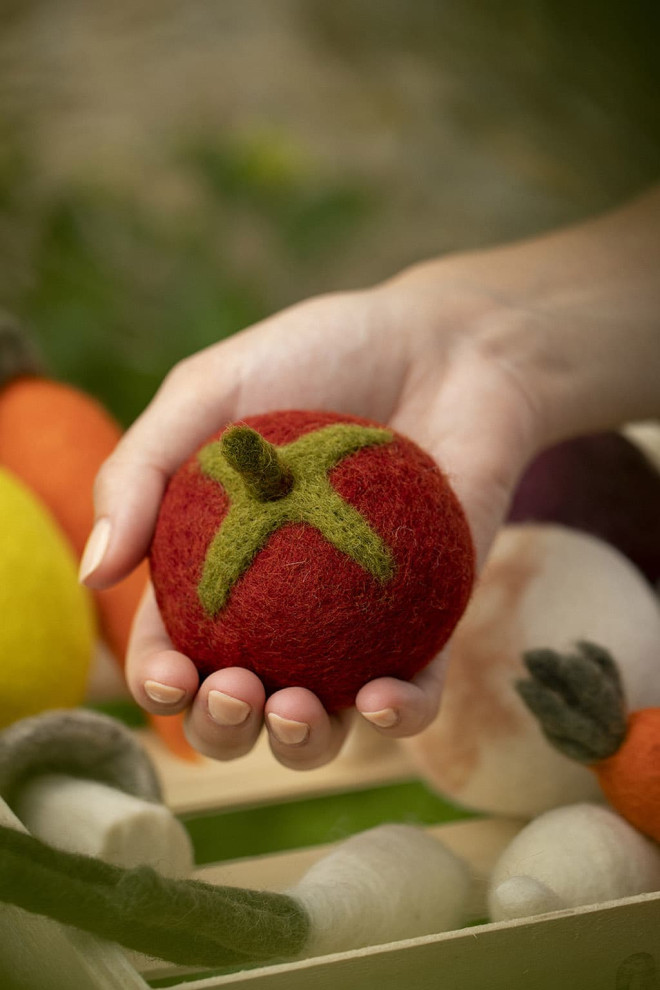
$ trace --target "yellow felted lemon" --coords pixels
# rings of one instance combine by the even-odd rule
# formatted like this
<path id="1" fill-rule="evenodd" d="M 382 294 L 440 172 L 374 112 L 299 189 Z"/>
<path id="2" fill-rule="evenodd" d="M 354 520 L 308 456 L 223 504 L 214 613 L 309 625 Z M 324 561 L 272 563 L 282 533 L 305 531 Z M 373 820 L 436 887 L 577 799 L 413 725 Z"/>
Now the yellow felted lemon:
<path id="1" fill-rule="evenodd" d="M 32 493 L 8 471 L 0 469 L 0 726 L 46 709 L 75 706 L 83 700 L 95 638 L 93 614 L 89 593 L 78 584 L 76 563 L 70 546 L 47 511 Z"/>

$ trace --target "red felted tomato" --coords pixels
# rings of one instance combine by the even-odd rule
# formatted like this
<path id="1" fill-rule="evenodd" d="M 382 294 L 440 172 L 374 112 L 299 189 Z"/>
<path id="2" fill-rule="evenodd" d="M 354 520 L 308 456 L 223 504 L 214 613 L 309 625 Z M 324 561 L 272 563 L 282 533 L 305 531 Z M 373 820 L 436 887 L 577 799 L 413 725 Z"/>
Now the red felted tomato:
<path id="1" fill-rule="evenodd" d="M 331 712 L 351 705 L 360 686 L 381 675 L 409 679 L 431 660 L 446 642 L 468 601 L 474 574 L 474 555 L 470 533 L 461 506 L 435 462 L 409 439 L 370 421 L 326 412 L 286 411 L 255 416 L 212 437 L 172 478 L 163 500 L 151 551 L 152 576 L 160 611 L 175 647 L 193 659 L 203 677 L 220 668 L 239 666 L 255 671 L 269 692 L 288 686 L 303 686 L 314 692 Z"/>

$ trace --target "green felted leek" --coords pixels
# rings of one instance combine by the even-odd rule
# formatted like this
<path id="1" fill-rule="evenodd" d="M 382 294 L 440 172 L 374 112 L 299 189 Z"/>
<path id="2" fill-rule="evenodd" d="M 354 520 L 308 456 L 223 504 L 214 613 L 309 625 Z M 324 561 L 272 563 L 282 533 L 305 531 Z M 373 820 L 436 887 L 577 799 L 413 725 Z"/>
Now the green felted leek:
<path id="1" fill-rule="evenodd" d="M 223 486 L 230 500 L 230 507 L 207 552 L 198 592 L 201 603 L 208 614 L 214 616 L 223 608 L 234 585 L 272 534 L 287 523 L 305 523 L 318 529 L 328 541 L 381 581 L 386 582 L 393 574 L 394 564 L 391 552 L 361 514 L 334 491 L 327 473 L 343 459 L 365 447 L 390 443 L 394 437 L 386 429 L 339 423 L 303 435 L 292 443 L 278 447 L 270 444 L 249 427 L 235 427 L 200 451 L 198 458 L 203 473 Z"/>
<path id="2" fill-rule="evenodd" d="M 213 885 L 193 880 L 175 880 L 162 877 L 149 867 L 125 869 L 92 858 L 57 850 L 26 834 L 7 827 L 0 827 L 0 900 L 87 931 L 131 949 L 178 964 L 213 967 L 293 957 L 301 952 L 309 937 L 310 920 L 299 902 L 287 895 Z"/>

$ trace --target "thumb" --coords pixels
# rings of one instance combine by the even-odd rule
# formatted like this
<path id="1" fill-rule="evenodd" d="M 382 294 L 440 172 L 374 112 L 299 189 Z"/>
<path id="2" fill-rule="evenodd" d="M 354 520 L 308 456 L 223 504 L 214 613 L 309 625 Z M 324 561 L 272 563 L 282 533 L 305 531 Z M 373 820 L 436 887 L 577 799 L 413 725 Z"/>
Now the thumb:
<path id="1" fill-rule="evenodd" d="M 147 553 L 152 537 L 162 496 L 169 478 L 185 459 L 213 432 L 219 429 L 232 418 L 237 377 L 234 373 L 236 362 L 231 360 L 231 341 L 218 344 L 183 361 L 169 373 L 151 403 L 119 442 L 113 453 L 102 465 L 94 484 L 95 522 L 81 560 L 80 580 L 89 587 L 99 589 L 114 584 L 132 571 Z"/>

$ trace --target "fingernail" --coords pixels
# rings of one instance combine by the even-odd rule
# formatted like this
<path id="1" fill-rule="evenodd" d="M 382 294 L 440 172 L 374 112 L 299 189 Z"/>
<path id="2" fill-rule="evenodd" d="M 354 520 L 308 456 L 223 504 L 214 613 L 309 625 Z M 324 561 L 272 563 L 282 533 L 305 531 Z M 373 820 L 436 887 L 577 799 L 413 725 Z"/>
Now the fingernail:
<path id="1" fill-rule="evenodd" d="M 310 729 L 309 725 L 303 722 L 287 719 L 275 714 L 269 713 L 267 717 L 268 726 L 274 737 L 281 743 L 287 745 L 296 745 L 301 743 L 306 740 L 309 735 Z"/>
<path id="2" fill-rule="evenodd" d="M 109 544 L 111 532 L 111 523 L 107 517 L 102 517 L 96 523 L 87 541 L 81 560 L 79 572 L 79 581 L 82 583 L 95 572 L 101 563 L 106 553 Z"/>
<path id="3" fill-rule="evenodd" d="M 246 721 L 251 711 L 251 706 L 246 702 L 216 690 L 211 690 L 208 695 L 207 702 L 209 713 L 213 721 L 223 726 L 239 726 Z"/>
<path id="4" fill-rule="evenodd" d="M 144 690 L 148 697 L 153 701 L 160 704 L 173 705 L 180 701 L 185 695 L 185 690 L 153 680 L 148 680 L 144 682 Z"/>
<path id="5" fill-rule="evenodd" d="M 373 712 L 361 712 L 362 716 L 372 724 L 380 728 L 391 728 L 399 721 L 399 713 L 394 708 L 386 708 Z"/>

